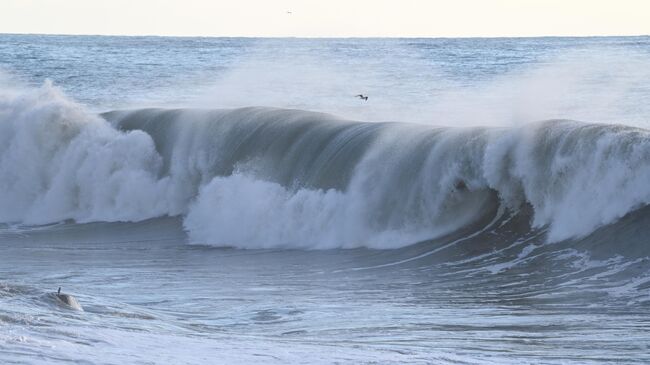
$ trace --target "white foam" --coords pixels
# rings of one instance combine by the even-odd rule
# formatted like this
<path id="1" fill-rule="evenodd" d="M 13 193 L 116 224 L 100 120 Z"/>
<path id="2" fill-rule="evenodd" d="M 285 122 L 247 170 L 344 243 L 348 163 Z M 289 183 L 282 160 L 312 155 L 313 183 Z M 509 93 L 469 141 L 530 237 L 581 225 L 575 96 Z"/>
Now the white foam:
<path id="1" fill-rule="evenodd" d="M 122 132 L 68 99 L 56 88 L 48 83 L 37 89 L 9 89 L 0 96 L 0 222 L 41 225 L 70 219 L 79 222 L 102 221 L 138 221 L 165 215 L 186 215 L 185 226 L 194 243 L 251 248 L 270 247 L 326 248 L 351 247 L 397 248 L 455 230 L 483 216 L 494 190 L 505 205 L 515 210 L 525 202 L 534 208 L 534 227 L 548 227 L 551 241 L 583 236 L 650 202 L 650 136 L 645 130 L 616 126 L 599 126 L 570 122 L 541 123 L 506 129 L 441 129 L 432 134 L 430 127 L 387 124 L 362 154 L 343 190 L 326 190 L 305 186 L 287 187 L 268 180 L 263 169 L 298 169 L 270 159 L 262 169 L 258 160 L 243 161 L 231 176 L 215 176 L 211 169 L 231 137 L 227 128 L 217 136 L 203 137 L 210 124 L 190 124 L 182 118 L 195 118 L 199 112 L 181 113 L 177 121 L 182 128 L 154 138 L 164 139 L 172 151 L 168 170 L 163 170 L 163 159 L 156 149 L 152 136 L 142 131 Z M 268 109 L 228 111 L 227 118 L 262 118 Z M 323 117 L 299 111 L 286 111 L 302 118 Z M 291 128 L 291 123 L 273 124 L 276 128 Z M 261 133 L 253 143 L 268 143 Z M 466 188 L 455 188 L 459 180 Z"/>
<path id="2" fill-rule="evenodd" d="M 118 132 L 102 119 L 88 113 L 81 107 L 69 101 L 47 81 L 41 88 L 18 93 L 0 94 L 0 194 L 0 221 L 33 224 L 42 224 L 71 219 L 81 222 L 96 221 L 135 221 L 166 214 L 167 201 L 161 198 L 165 190 L 165 179 L 158 179 L 157 175 L 161 164 L 161 158 L 156 152 L 153 142 L 147 134 L 138 131 L 127 133 Z"/>

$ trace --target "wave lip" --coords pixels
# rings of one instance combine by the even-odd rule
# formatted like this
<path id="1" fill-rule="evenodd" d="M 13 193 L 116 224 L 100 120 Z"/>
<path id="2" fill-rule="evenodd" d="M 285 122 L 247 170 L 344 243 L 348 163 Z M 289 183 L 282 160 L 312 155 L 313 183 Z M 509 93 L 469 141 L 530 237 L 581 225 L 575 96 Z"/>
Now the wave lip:
<path id="1" fill-rule="evenodd" d="M 176 109 L 149 109 L 107 112 L 98 117 L 70 101 L 55 88 L 48 84 L 38 89 L 0 95 L 0 219 L 5 223 L 44 224 L 66 220 L 83 221 L 140 221 L 161 216 L 182 216 L 192 242 L 245 248 L 274 247 L 326 248 L 353 247 L 396 248 L 449 233 L 490 216 L 501 206 L 515 212 L 524 205 L 532 207 L 532 227 L 546 229 L 550 242 L 582 236 L 650 203 L 650 134 L 647 130 L 615 125 L 601 125 L 562 120 L 548 121 L 512 128 L 445 128 L 399 123 L 366 123 L 342 120 L 329 115 L 298 110 L 251 108 L 220 110 Z"/>
<path id="2" fill-rule="evenodd" d="M 532 227 L 547 227 L 549 240 L 554 241 L 583 236 L 647 204 L 650 200 L 647 183 L 650 171 L 650 136 L 646 130 L 616 125 L 598 125 L 565 120 L 546 121 L 515 128 L 443 128 L 395 123 L 366 123 L 342 121 L 326 115 L 302 111 L 261 108 L 247 108 L 221 111 L 136 111 L 120 118 L 117 125 L 127 129 L 141 128 L 161 142 L 165 139 L 155 133 L 161 122 L 181 129 L 200 151 L 229 141 L 228 158 L 222 158 L 201 171 L 199 180 L 218 179 L 201 185 L 198 201 L 192 206 L 203 211 L 206 225 L 216 229 L 217 221 L 207 224 L 211 212 L 224 208 L 244 220 L 260 221 L 260 232 L 271 232 L 269 217 L 254 211 L 256 200 L 275 213 L 318 218 L 308 222 L 293 219 L 295 230 L 314 229 L 320 224 L 320 231 L 328 242 L 363 242 L 365 238 L 394 243 L 436 237 L 474 221 L 489 209 L 495 194 L 504 206 L 516 212 L 524 203 L 533 207 Z M 261 198 L 236 207 L 232 201 L 228 204 L 211 204 L 227 196 L 240 197 L 259 194 L 256 189 L 267 190 L 263 197 L 276 196 L 275 204 Z M 205 230 L 198 229 L 199 215 L 190 213 L 191 220 L 185 223 L 190 232 L 202 232 L 200 241 L 208 241 Z M 281 229 L 284 243 L 292 220 L 285 218 L 272 224 L 273 229 Z M 315 211 L 306 210 L 296 199 L 309 195 Z M 158 115 L 152 120 L 143 124 L 141 114 Z M 303 245 L 306 240 L 294 239 L 292 244 Z M 168 150 L 171 146 L 164 144 L 159 149 Z M 387 239 L 377 239 L 380 231 Z M 337 223 L 330 216 L 340 217 Z"/>

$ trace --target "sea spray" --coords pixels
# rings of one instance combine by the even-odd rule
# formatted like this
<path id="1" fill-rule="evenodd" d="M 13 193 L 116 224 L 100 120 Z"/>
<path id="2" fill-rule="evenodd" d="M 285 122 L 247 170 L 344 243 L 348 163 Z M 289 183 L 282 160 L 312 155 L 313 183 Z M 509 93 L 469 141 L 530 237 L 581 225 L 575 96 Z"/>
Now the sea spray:
<path id="1" fill-rule="evenodd" d="M 554 241 L 583 236 L 650 202 L 650 135 L 646 130 L 614 125 L 599 125 L 568 121 L 546 121 L 513 128 L 447 128 L 401 123 L 367 123 L 347 121 L 326 114 L 273 108 L 250 108 L 211 110 L 189 109 L 148 109 L 108 112 L 99 117 L 71 101 L 48 82 L 40 88 L 4 93 L 0 101 L 0 185 L 0 220 L 13 223 L 40 224 L 62 221 L 138 221 L 166 215 L 186 217 L 185 226 L 193 242 L 236 247 L 291 247 L 314 248 L 353 247 L 395 248 L 444 235 L 493 214 L 500 204 L 515 213 L 524 204 L 533 207 L 532 227 L 548 227 L 548 239 Z"/>

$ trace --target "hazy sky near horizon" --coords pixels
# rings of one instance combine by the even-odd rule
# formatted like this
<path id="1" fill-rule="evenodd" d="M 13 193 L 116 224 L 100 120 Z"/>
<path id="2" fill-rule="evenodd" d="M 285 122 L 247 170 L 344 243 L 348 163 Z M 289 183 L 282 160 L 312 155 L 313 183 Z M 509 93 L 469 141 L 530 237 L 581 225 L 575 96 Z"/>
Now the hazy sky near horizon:
<path id="1" fill-rule="evenodd" d="M 612 35 L 650 35 L 650 0 L 421 0 L 212 0 L 0 0 L 0 33 L 88 34 L 129 35 L 312 37 L 449 37 L 493 36 Z"/>

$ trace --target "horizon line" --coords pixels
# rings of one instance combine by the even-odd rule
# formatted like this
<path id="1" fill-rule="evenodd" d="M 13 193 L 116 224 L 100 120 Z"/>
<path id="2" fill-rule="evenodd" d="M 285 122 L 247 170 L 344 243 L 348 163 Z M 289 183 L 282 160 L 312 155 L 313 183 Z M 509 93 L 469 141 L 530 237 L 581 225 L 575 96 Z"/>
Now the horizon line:
<path id="1" fill-rule="evenodd" d="M 0 30 L 0 35 L 33 36 L 78 36 L 101 37 L 140 37 L 181 38 L 224 38 L 247 39 L 352 39 L 522 39 L 545 38 L 600 38 L 627 37 L 631 38 L 646 37 L 650 37 L 650 34 L 640 34 L 618 35 L 611 34 L 607 35 L 598 34 L 596 35 L 498 35 L 444 36 L 291 36 L 287 35 L 269 36 L 265 36 L 209 35 L 171 35 L 149 34 L 100 34 L 78 33 L 29 33 L 1 32 Z"/>

